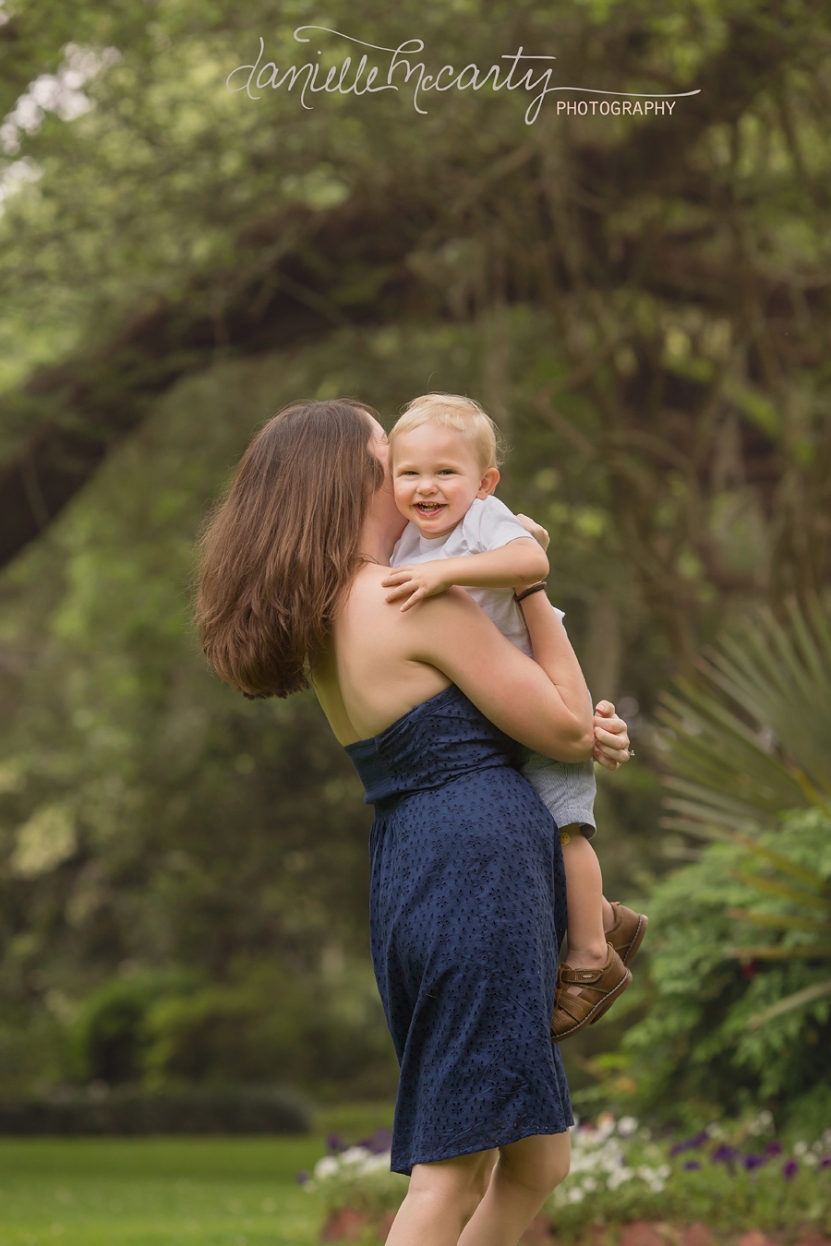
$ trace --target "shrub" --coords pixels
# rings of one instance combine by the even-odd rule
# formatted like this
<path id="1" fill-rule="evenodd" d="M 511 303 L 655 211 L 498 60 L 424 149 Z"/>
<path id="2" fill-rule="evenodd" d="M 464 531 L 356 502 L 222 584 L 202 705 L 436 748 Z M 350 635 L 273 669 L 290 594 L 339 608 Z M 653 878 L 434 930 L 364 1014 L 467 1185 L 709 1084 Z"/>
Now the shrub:
<path id="1" fill-rule="evenodd" d="M 798 1121 L 800 1097 L 831 1094 L 827 1057 L 831 1036 L 831 996 L 823 989 L 828 977 L 828 961 L 812 953 L 826 900 L 823 896 L 831 873 L 831 820 L 816 809 L 787 815 L 775 831 L 759 832 L 750 846 L 722 841 L 705 847 L 699 860 L 658 882 L 650 898 L 650 971 L 653 987 L 648 1012 L 626 1036 L 623 1044 L 637 1056 L 630 1069 L 638 1087 L 638 1101 L 652 1110 L 672 1113 L 681 1099 L 705 1101 L 731 1113 L 763 1098 Z M 789 881 L 765 857 L 786 858 L 813 883 Z M 759 932 L 763 947 L 754 946 L 753 934 Z M 801 994 L 802 1006 L 792 1006 Z"/>
<path id="2" fill-rule="evenodd" d="M 282 1088 L 246 1087 L 239 1089 L 187 1089 L 155 1093 L 125 1088 L 106 1093 L 67 1091 L 49 1097 L 0 1101 L 0 1135 L 134 1135 L 157 1134 L 284 1134 L 306 1133 L 310 1127 L 308 1110 L 296 1096 Z"/>
<path id="3" fill-rule="evenodd" d="M 142 1076 L 145 1047 L 147 1043 L 146 1018 L 154 1002 L 175 991 L 181 991 L 191 985 L 191 979 L 182 974 L 161 973 L 157 974 L 138 974 L 132 977 L 111 980 L 86 998 L 71 1028 L 72 1070 L 78 1080 L 103 1082 L 112 1085 L 137 1082 Z"/>
<path id="4" fill-rule="evenodd" d="M 188 994 L 158 999 L 147 1012 L 144 1027 L 143 1071 L 148 1084 L 263 1082 L 274 1078 L 314 1089 L 319 1098 L 329 1087 L 349 1085 L 370 1098 L 394 1091 L 397 1078 L 393 1053 L 370 968 L 346 965 L 341 981 L 328 987 L 269 966 L 252 969 L 238 984 L 205 986 Z"/>
<path id="5" fill-rule="evenodd" d="M 71 1080 L 87 1083 L 97 1081 L 112 1086 L 131 1084 L 154 1088 L 188 1085 L 293 1084 L 313 1088 L 318 1099 L 334 1088 L 348 1087 L 357 1097 L 379 1098 L 395 1092 L 397 1068 L 370 966 L 346 963 L 337 982 L 328 985 L 270 964 L 248 966 L 230 983 L 200 983 L 194 976 L 179 972 L 138 975 L 109 982 L 88 997 L 70 1028 L 72 1056 L 68 1066 Z"/>

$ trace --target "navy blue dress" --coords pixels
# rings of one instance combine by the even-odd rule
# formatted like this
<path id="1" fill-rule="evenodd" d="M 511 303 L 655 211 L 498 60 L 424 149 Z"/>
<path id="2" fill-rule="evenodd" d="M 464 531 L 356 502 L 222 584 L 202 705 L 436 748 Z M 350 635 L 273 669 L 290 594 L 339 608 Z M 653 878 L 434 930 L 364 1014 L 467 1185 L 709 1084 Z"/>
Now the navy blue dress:
<path id="1" fill-rule="evenodd" d="M 413 1165 L 498 1147 L 530 1135 L 562 1133 L 573 1121 L 559 1047 L 550 1041 L 558 948 L 566 926 L 566 893 L 560 843 L 552 817 L 516 767 L 518 746 L 479 712 L 454 684 L 394 722 L 376 737 L 346 746 L 376 813 L 371 834 L 371 945 L 375 974 L 401 1070 L 393 1135 L 391 1170 L 409 1174 Z"/>

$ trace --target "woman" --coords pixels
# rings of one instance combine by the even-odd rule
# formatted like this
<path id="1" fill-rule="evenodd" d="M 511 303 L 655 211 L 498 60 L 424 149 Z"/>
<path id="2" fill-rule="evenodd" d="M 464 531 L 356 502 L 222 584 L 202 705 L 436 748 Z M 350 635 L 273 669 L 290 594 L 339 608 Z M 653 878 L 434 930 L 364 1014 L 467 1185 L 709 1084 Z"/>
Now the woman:
<path id="1" fill-rule="evenodd" d="M 463 589 L 452 590 L 402 614 L 381 586 L 403 521 L 393 501 L 385 434 L 370 409 L 349 400 L 295 404 L 274 417 L 248 446 L 227 496 L 203 538 L 198 620 L 206 655 L 222 677 L 249 697 L 286 695 L 312 684 L 336 736 L 349 753 L 377 810 L 372 833 L 371 935 L 374 967 L 401 1068 L 393 1146 L 393 1169 L 412 1173 L 410 1188 L 387 1241 L 394 1246 L 512 1246 L 568 1169 L 571 1113 L 559 1050 L 550 1040 L 558 941 L 564 929 L 565 900 L 561 853 L 552 818 L 514 766 L 513 740 L 567 762 L 595 756 L 613 769 L 629 755 L 624 723 L 615 717 L 594 731 L 584 678 L 561 625 L 542 592 L 522 601 L 536 660 L 531 661 L 504 638 Z"/>

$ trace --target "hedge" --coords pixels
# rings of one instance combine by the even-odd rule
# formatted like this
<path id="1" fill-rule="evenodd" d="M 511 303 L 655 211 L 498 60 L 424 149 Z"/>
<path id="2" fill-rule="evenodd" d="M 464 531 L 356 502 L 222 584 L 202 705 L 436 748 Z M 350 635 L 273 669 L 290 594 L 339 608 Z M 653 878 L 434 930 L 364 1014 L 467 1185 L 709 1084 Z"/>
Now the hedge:
<path id="1" fill-rule="evenodd" d="M 163 1092 L 117 1089 L 98 1095 L 83 1091 L 65 1091 L 46 1097 L 0 1101 L 0 1135 L 26 1136 L 43 1135 L 247 1134 L 295 1134 L 308 1132 L 310 1125 L 308 1109 L 291 1092 L 279 1089 L 250 1087 L 238 1089 L 187 1089 Z"/>

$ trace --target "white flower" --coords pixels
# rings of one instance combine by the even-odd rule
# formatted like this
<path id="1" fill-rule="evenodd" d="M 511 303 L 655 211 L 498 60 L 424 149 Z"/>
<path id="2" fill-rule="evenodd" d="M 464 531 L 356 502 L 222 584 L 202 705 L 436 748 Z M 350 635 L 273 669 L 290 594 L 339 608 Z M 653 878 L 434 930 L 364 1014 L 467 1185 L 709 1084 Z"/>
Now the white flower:
<path id="1" fill-rule="evenodd" d="M 754 1119 L 750 1121 L 747 1127 L 748 1133 L 754 1136 L 761 1134 L 769 1130 L 773 1123 L 773 1114 L 767 1109 L 760 1111 Z"/>
<path id="2" fill-rule="evenodd" d="M 712 1122 L 706 1127 L 705 1131 L 710 1139 L 715 1140 L 719 1140 L 725 1137 L 725 1131 L 721 1125 L 716 1122 Z"/>
<path id="3" fill-rule="evenodd" d="M 333 1156 L 324 1156 L 317 1162 L 313 1171 L 315 1178 L 322 1181 L 339 1174 L 340 1168 L 338 1160 Z"/>
<path id="4" fill-rule="evenodd" d="M 582 1189 L 586 1192 L 590 1193 L 596 1191 L 598 1187 L 597 1181 L 592 1176 L 588 1176 L 581 1182 Z"/>
<path id="5" fill-rule="evenodd" d="M 630 1179 L 634 1177 L 635 1173 L 632 1169 L 622 1167 L 617 1169 L 609 1175 L 607 1184 L 609 1189 L 613 1191 Z"/>
<path id="6" fill-rule="evenodd" d="M 366 1148 L 358 1146 L 353 1146 L 342 1152 L 339 1163 L 343 1166 L 349 1166 L 361 1164 L 364 1161 L 372 1156 L 372 1152 Z"/>
<path id="7" fill-rule="evenodd" d="M 385 1170 L 389 1170 L 391 1158 L 390 1152 L 375 1155 L 371 1155 L 361 1163 L 358 1170 L 361 1175 L 367 1175 L 377 1171 Z"/>
<path id="8" fill-rule="evenodd" d="M 636 1173 L 647 1185 L 652 1193 L 659 1193 L 665 1188 L 665 1178 L 669 1176 L 670 1170 L 669 1166 L 663 1165 L 654 1168 L 649 1166 L 644 1165 L 637 1168 Z"/>
<path id="9" fill-rule="evenodd" d="M 797 1156 L 803 1156 L 809 1150 L 809 1146 L 807 1142 L 803 1140 L 800 1140 L 795 1143 L 793 1147 L 793 1153 Z"/>
<path id="10" fill-rule="evenodd" d="M 808 1166 L 815 1166 L 819 1161 L 819 1157 L 814 1152 L 810 1151 L 804 1155 L 804 1163 Z"/>
<path id="11" fill-rule="evenodd" d="M 585 1198 L 584 1192 L 580 1187 L 573 1187 L 568 1192 L 567 1198 L 570 1203 L 580 1203 Z"/>
<path id="12" fill-rule="evenodd" d="M 638 1129 L 638 1123 L 637 1119 L 631 1116 L 625 1116 L 620 1119 L 617 1126 L 617 1132 L 622 1137 L 630 1137 Z"/>

